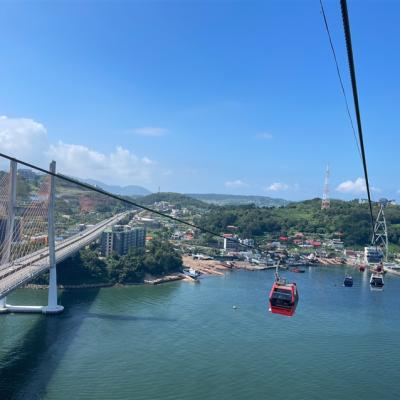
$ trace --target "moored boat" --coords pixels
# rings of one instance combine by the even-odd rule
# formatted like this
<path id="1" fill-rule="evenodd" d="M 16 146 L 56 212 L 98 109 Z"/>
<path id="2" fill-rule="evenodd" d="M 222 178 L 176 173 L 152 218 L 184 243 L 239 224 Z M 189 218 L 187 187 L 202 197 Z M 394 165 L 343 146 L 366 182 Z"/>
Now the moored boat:
<path id="1" fill-rule="evenodd" d="M 186 276 L 192 277 L 190 278 L 197 279 L 201 274 L 201 273 L 192 268 L 185 268 L 184 267 L 183 272 Z"/>
<path id="2" fill-rule="evenodd" d="M 392 262 L 384 262 L 383 265 L 384 269 L 394 270 L 396 271 L 400 271 L 400 264 L 399 264 Z"/>
<path id="3" fill-rule="evenodd" d="M 294 268 L 293 269 L 292 267 L 291 272 L 300 273 L 304 273 L 305 271 L 304 269 Z"/>

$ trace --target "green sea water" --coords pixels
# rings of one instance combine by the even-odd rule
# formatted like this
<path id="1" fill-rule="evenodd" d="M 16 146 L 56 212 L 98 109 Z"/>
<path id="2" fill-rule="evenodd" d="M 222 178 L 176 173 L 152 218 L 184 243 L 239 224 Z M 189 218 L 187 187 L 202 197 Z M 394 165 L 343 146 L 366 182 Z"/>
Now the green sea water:
<path id="1" fill-rule="evenodd" d="M 134 399 L 141 400 L 172 399 L 297 399 L 400 399 L 400 278 L 386 275 L 384 292 L 370 291 L 367 274 L 352 270 L 355 285 L 351 288 L 342 287 L 345 268 L 312 267 L 303 274 L 286 273 L 287 277 L 298 282 L 300 299 L 296 314 L 292 319 L 268 313 L 267 298 L 273 279 L 273 271 L 248 272 L 244 271 L 230 271 L 223 277 L 204 277 L 199 284 L 179 282 L 155 286 L 138 286 L 83 290 L 69 290 L 60 293 L 60 301 L 65 307 L 65 312 L 57 316 L 27 315 L 0 315 L 0 399 L 92 400 Z M 7 299 L 12 304 L 46 304 L 46 291 L 21 289 Z"/>

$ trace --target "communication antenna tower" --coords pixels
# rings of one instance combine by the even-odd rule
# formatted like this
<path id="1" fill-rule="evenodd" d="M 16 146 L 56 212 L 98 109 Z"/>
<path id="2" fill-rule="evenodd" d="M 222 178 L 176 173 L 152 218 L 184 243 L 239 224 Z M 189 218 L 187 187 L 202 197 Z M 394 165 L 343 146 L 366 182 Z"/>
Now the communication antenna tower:
<path id="1" fill-rule="evenodd" d="M 384 209 L 391 201 L 385 198 L 379 199 L 379 211 L 374 227 L 374 231 L 372 241 L 373 246 L 378 247 L 378 246 L 383 250 L 384 254 L 385 261 L 387 261 L 388 255 L 388 240 L 387 227 L 384 213 Z"/>
<path id="2" fill-rule="evenodd" d="M 322 198 L 321 210 L 322 209 L 328 209 L 330 208 L 329 189 L 329 175 L 330 177 L 329 165 L 327 165 L 325 174 L 324 187 Z"/>

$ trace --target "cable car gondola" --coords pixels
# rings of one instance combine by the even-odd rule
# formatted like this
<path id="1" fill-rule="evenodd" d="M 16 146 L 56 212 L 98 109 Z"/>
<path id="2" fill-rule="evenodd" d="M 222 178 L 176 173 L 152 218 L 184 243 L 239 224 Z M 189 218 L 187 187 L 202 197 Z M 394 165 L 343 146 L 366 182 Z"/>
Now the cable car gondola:
<path id="1" fill-rule="evenodd" d="M 370 279 L 370 283 L 371 287 L 378 288 L 383 288 L 384 284 L 383 275 L 379 273 L 372 273 Z"/>
<path id="2" fill-rule="evenodd" d="M 343 283 L 345 287 L 352 287 L 353 285 L 353 280 L 352 276 L 348 275 L 346 275 L 344 279 L 344 283 Z"/>
<path id="3" fill-rule="evenodd" d="M 269 302 L 270 306 L 269 311 L 275 314 L 278 314 L 286 316 L 293 316 L 295 312 L 299 297 L 296 283 L 287 283 L 284 278 L 280 278 L 277 271 L 275 274 L 275 281 L 270 292 L 269 298 Z M 278 265 L 277 268 L 278 271 Z"/>

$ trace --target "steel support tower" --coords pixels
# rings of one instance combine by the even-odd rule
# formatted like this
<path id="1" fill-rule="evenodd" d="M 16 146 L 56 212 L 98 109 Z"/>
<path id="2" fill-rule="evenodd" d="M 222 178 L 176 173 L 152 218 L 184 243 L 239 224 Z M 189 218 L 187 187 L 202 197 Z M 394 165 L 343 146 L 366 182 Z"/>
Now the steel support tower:
<path id="1" fill-rule="evenodd" d="M 391 202 L 387 199 L 383 198 L 379 200 L 379 210 L 378 215 L 375 222 L 373 235 L 372 240 L 372 244 L 376 247 L 380 247 L 384 253 L 385 262 L 388 258 L 388 241 L 387 226 L 384 212 L 384 208 Z"/>
<path id="2" fill-rule="evenodd" d="M 330 207 L 329 190 L 329 178 L 330 176 L 329 165 L 327 165 L 325 173 L 324 185 L 324 189 L 323 191 L 321 207 L 322 210 L 331 208 Z"/>

